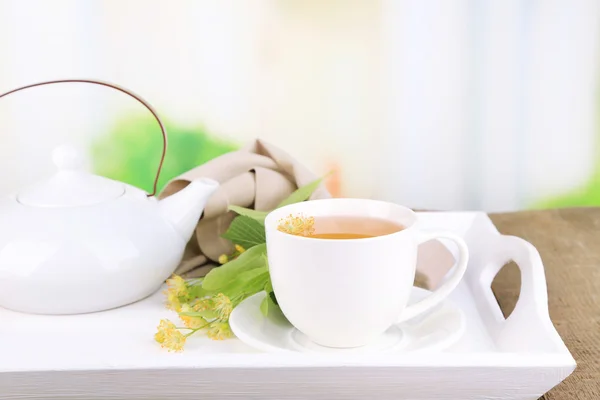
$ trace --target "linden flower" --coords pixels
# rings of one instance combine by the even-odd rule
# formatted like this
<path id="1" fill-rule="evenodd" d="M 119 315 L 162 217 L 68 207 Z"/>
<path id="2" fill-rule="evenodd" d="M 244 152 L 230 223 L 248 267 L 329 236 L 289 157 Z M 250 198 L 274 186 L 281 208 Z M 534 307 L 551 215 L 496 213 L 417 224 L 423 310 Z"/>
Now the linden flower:
<path id="1" fill-rule="evenodd" d="M 179 314 L 179 316 L 185 326 L 191 329 L 197 329 L 207 324 L 207 322 L 204 318 L 197 316 L 193 317 Z M 184 304 L 181 308 L 180 312 L 184 312 L 195 311 L 188 304 Z"/>
<path id="2" fill-rule="evenodd" d="M 220 264 L 224 264 L 228 262 L 228 256 L 225 254 L 223 254 L 219 256 L 218 261 Z"/>
<path id="3" fill-rule="evenodd" d="M 165 331 L 171 328 L 171 324 L 174 328 L 174 325 L 169 321 L 164 319 L 162 320 L 161 320 L 157 329 L 157 332 L 154 337 L 157 342 L 162 344 L 165 340 Z"/>
<path id="4" fill-rule="evenodd" d="M 221 320 L 227 320 L 229 317 L 233 309 L 232 303 L 229 297 L 226 296 L 220 293 L 213 297 L 215 311 Z"/>
<path id="5" fill-rule="evenodd" d="M 181 333 L 171 321 L 163 319 L 160 323 L 157 329 L 157 333 L 155 335 L 155 340 L 160 343 L 161 347 L 168 349 L 170 351 L 175 351 L 177 352 L 182 351 L 186 341 L 186 337 Z"/>
<path id="6" fill-rule="evenodd" d="M 214 302 L 212 298 L 205 298 L 197 301 L 192 307 L 194 311 L 198 311 L 198 312 L 202 311 L 211 310 L 214 308 Z"/>
<path id="7" fill-rule="evenodd" d="M 245 248 L 240 245 L 237 244 L 233 247 L 235 247 L 236 251 L 240 253 L 240 254 L 245 252 L 246 251 Z"/>
<path id="8" fill-rule="evenodd" d="M 173 330 L 170 334 L 166 336 L 164 342 L 160 345 L 165 348 L 169 351 L 173 351 L 178 352 L 182 351 L 186 341 L 186 336 L 182 334 L 179 330 Z"/>
<path id="9" fill-rule="evenodd" d="M 179 311 L 182 303 L 187 302 L 190 295 L 189 290 L 189 286 L 187 282 L 181 277 L 176 275 L 171 278 L 167 279 L 167 290 L 164 292 L 167 296 L 167 302 L 166 306 L 167 308 L 175 311 Z"/>
<path id="10" fill-rule="evenodd" d="M 301 236 L 311 236 L 314 232 L 314 217 L 294 216 L 291 214 L 284 219 L 280 221 L 277 229 L 283 232 L 294 235 Z"/>
<path id="11" fill-rule="evenodd" d="M 173 291 L 167 291 L 167 302 L 166 306 L 168 310 L 169 309 L 179 312 L 181 309 L 181 304 L 180 297 Z"/>
<path id="12" fill-rule="evenodd" d="M 186 281 L 181 277 L 176 275 L 166 281 L 168 288 L 168 290 L 174 292 L 178 296 L 188 296 L 188 285 Z"/>
<path id="13" fill-rule="evenodd" d="M 207 332 L 208 337 L 213 340 L 223 340 L 229 338 L 233 336 L 231 329 L 228 322 L 216 322 L 212 324 Z"/>

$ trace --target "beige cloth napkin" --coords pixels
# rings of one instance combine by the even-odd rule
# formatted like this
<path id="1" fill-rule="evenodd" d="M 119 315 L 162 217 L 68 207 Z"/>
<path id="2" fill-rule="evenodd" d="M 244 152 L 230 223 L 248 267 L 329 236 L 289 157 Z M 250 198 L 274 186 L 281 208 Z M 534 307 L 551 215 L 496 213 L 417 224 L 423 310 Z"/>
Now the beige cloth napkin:
<path id="1" fill-rule="evenodd" d="M 314 181 L 319 177 L 299 163 L 284 151 L 261 140 L 256 140 L 239 150 L 225 154 L 187 172 L 169 182 L 158 197 L 165 198 L 186 187 L 192 179 L 207 177 L 217 180 L 221 185 L 209 200 L 193 236 L 187 244 L 183 258 L 175 273 L 188 278 L 203 276 L 217 263 L 218 257 L 223 254 L 230 254 L 233 250 L 232 243 L 221 237 L 236 214 L 227 210 L 230 204 L 268 212 L 299 187 Z M 313 193 L 310 199 L 330 198 L 330 194 L 323 184 Z"/>

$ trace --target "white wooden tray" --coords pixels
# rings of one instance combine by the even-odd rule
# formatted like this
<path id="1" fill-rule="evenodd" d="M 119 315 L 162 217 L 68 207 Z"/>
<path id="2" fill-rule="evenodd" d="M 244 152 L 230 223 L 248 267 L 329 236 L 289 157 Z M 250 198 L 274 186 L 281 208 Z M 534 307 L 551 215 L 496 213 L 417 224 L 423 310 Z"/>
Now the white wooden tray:
<path id="1" fill-rule="evenodd" d="M 545 278 L 542 262 L 535 248 L 519 238 L 500 235 L 485 214 L 469 212 L 453 213 L 420 213 L 422 227 L 450 229 L 464 236 L 470 246 L 471 258 L 466 277 L 450 298 L 461 306 L 467 317 L 467 329 L 463 338 L 446 352 L 435 354 L 410 354 L 327 356 L 261 353 L 234 339 L 218 343 L 202 337 L 191 337 L 184 353 L 167 353 L 152 340 L 159 319 L 177 317 L 163 307 L 163 295 L 159 293 L 138 303 L 115 310 L 79 316 L 34 316 L 0 309 L 0 398 L 71 399 L 289 399 L 441 399 L 463 400 L 486 399 L 536 399 L 567 377 L 575 369 L 575 362 L 549 319 Z M 505 320 L 490 287 L 495 274 L 508 260 L 514 260 L 521 269 L 522 279 L 520 298 L 512 314 Z"/>

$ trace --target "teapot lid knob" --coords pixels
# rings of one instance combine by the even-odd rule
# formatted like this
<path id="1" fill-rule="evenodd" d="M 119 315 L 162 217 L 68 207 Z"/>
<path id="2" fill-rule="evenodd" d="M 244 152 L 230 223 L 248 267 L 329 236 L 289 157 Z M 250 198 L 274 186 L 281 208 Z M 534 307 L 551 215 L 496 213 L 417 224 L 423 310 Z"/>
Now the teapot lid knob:
<path id="1" fill-rule="evenodd" d="M 57 168 L 61 170 L 81 170 L 84 164 L 84 160 L 82 154 L 75 147 L 71 145 L 66 144 L 58 147 L 54 149 L 52 156 L 53 161 Z"/>
<path id="2" fill-rule="evenodd" d="M 125 188 L 122 183 L 86 172 L 84 166 L 86 162 L 83 152 L 70 145 L 63 145 L 54 149 L 52 156 L 53 161 L 59 171 L 48 179 L 39 182 L 20 191 L 17 196 L 17 201 L 24 205 L 39 207 L 71 207 L 95 205 L 116 199 L 125 193 Z"/>

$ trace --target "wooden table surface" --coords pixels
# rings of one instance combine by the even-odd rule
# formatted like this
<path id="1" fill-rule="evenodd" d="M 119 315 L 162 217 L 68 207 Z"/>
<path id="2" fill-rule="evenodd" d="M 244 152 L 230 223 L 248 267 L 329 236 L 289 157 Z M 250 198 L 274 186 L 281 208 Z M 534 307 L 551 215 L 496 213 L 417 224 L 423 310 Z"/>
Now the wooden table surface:
<path id="1" fill-rule="evenodd" d="M 501 233 L 518 236 L 532 243 L 539 250 L 545 266 L 548 291 L 550 316 L 561 337 L 577 362 L 577 367 L 573 374 L 545 395 L 543 400 L 600 399 L 600 208 L 571 208 L 555 210 L 530 211 L 489 215 Z M 514 265 L 507 265 L 497 276 L 492 287 L 505 315 L 509 315 L 517 300 L 520 286 L 514 284 L 520 280 L 518 268 Z"/>

